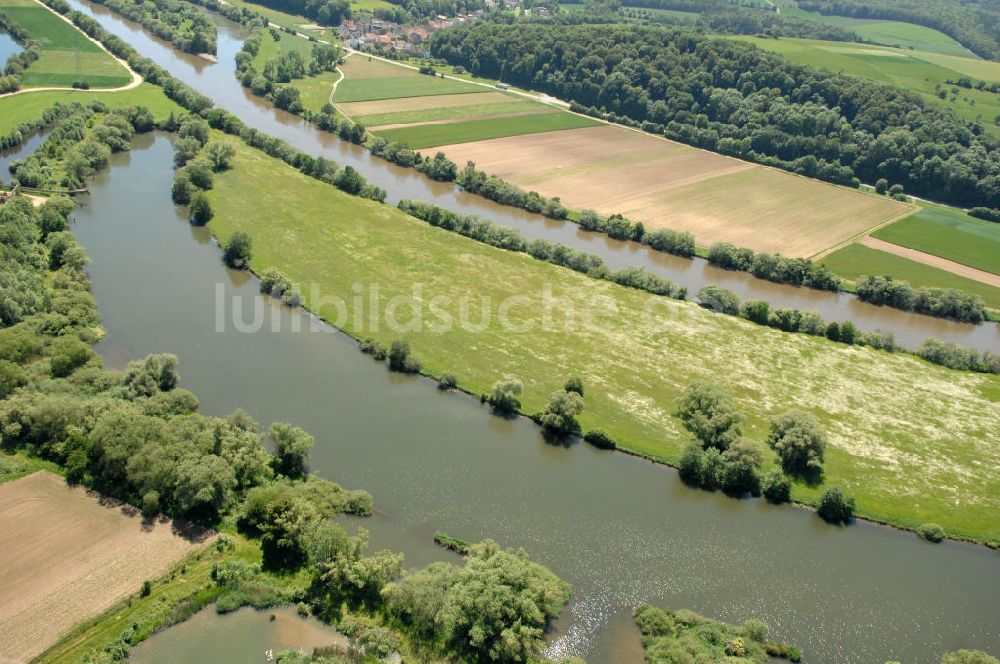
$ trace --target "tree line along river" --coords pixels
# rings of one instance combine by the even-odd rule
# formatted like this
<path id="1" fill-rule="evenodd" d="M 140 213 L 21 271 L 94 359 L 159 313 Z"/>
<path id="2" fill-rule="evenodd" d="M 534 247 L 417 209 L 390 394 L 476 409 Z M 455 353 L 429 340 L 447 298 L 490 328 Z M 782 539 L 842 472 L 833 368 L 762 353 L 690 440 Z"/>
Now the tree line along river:
<path id="1" fill-rule="evenodd" d="M 438 392 L 432 381 L 388 373 L 358 351 L 355 342 L 325 327 L 325 332 L 293 332 L 293 317 L 305 315 L 261 297 L 255 277 L 225 269 L 206 229 L 191 227 L 171 201 L 172 149 L 165 135 L 137 136 L 131 153 L 114 155 L 111 168 L 97 177 L 75 214 L 74 230 L 94 260 L 89 270 L 108 337 L 98 347 L 110 367 L 151 352 L 175 352 L 180 358 L 183 384 L 200 396 L 203 413 L 222 415 L 242 406 L 263 423 L 290 420 L 315 434 L 312 469 L 324 477 L 373 492 L 378 513 L 370 519 L 349 521 L 372 531 L 374 547 L 403 551 L 413 568 L 452 555 L 431 543 L 435 530 L 472 540 L 491 536 L 507 546 L 521 546 L 574 586 L 574 597 L 550 637 L 552 655 L 577 654 L 596 662 L 626 662 L 641 659 L 637 633 L 631 628 L 631 609 L 642 602 L 689 608 L 730 622 L 758 616 L 770 625 L 776 638 L 803 646 L 810 663 L 937 662 L 943 652 L 961 647 L 1000 650 L 1000 582 L 995 551 L 954 541 L 932 547 L 911 534 L 863 523 L 844 529 L 829 527 L 809 511 L 690 490 L 670 468 L 584 445 L 550 446 L 528 419 L 502 420 L 465 395 Z M 365 162 L 367 155 L 263 105 L 236 85 L 228 64 L 239 45 L 240 31 L 220 19 L 219 66 L 181 56 L 105 10 L 70 1 L 139 50 L 249 123 L 305 149 L 366 168 L 365 175 L 397 196 L 434 198 L 438 186 L 379 162 Z M 241 333 L 231 325 L 217 331 L 217 307 L 220 296 L 230 310 L 267 306 L 270 323 L 256 333 Z M 443 198 L 458 205 L 475 198 L 441 187 Z M 400 180 L 401 186 L 379 180 L 381 173 Z M 543 224 L 524 215 L 524 228 Z"/>

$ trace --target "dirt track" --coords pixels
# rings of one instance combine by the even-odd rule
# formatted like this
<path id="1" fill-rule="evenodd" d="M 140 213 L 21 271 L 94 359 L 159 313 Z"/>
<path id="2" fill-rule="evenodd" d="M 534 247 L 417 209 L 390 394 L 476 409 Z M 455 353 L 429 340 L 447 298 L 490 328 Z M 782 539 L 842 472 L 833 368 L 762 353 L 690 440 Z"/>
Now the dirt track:
<path id="1" fill-rule="evenodd" d="M 992 286 L 1000 288 L 1000 276 L 927 253 L 888 242 L 870 236 L 866 236 L 857 242 L 870 248 L 887 252 L 937 268 Z"/>
<path id="2" fill-rule="evenodd" d="M 74 625 L 97 614 L 124 597 L 139 590 L 143 581 L 163 574 L 169 566 L 209 538 L 201 532 L 190 539 L 175 533 L 169 520 L 146 525 L 136 511 L 79 488 L 69 488 L 61 477 L 43 471 L 0 486 L 0 661 L 28 661 L 45 650 Z"/>

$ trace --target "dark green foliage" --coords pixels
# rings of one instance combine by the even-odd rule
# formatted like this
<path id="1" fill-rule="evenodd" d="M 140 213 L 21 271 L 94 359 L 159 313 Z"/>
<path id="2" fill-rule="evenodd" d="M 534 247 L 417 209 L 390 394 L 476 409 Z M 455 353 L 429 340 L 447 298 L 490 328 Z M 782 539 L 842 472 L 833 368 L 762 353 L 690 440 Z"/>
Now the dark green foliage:
<path id="1" fill-rule="evenodd" d="M 523 552 L 504 550 L 490 539 L 468 547 L 465 566 L 461 567 L 448 563 L 437 563 L 387 586 L 383 592 L 389 612 L 424 635 L 443 640 L 474 661 L 527 662 L 539 656 L 544 645 L 543 636 L 546 627 L 571 597 L 569 586 L 544 567 L 530 561 Z"/>
<path id="2" fill-rule="evenodd" d="M 568 392 L 573 392 L 583 397 L 584 395 L 584 387 L 582 379 L 578 377 L 570 377 L 564 385 L 564 390 Z"/>
<path id="3" fill-rule="evenodd" d="M 67 335 L 54 339 L 48 351 L 50 360 L 52 375 L 56 377 L 65 377 L 92 359 L 95 355 L 89 344 L 85 343 L 78 337 L 74 335 Z"/>
<path id="4" fill-rule="evenodd" d="M 940 525 L 933 523 L 925 523 L 920 526 L 917 531 L 918 535 L 923 539 L 930 542 L 937 543 L 942 542 L 945 538 L 945 531 Z"/>
<path id="5" fill-rule="evenodd" d="M 821 497 L 818 511 L 819 516 L 831 524 L 848 523 L 853 520 L 855 511 L 855 502 L 853 497 L 847 496 L 839 486 L 834 486 L 825 490 Z"/>
<path id="6" fill-rule="evenodd" d="M 678 662 L 731 662 L 735 664 L 765 664 L 770 660 L 765 640 L 768 630 L 767 625 L 758 620 L 748 620 L 742 628 L 706 618 L 688 610 L 668 611 L 648 605 L 642 605 L 634 611 L 634 619 L 643 637 L 646 659 L 649 664 L 674 664 Z"/>
<path id="7" fill-rule="evenodd" d="M 365 338 L 360 341 L 359 347 L 362 353 L 371 355 L 376 361 L 385 361 L 388 356 L 388 351 L 384 345 L 370 338 Z"/>
<path id="8" fill-rule="evenodd" d="M 536 89 L 573 102 L 572 109 L 644 129 L 686 143 L 849 186 L 885 178 L 913 193 L 967 207 L 1000 207 L 1000 161 L 994 158 L 999 141 L 953 113 L 899 88 L 829 71 L 794 65 L 779 56 L 745 43 L 684 30 L 650 27 L 540 23 L 509 25 L 481 21 L 435 34 L 431 40 L 431 53 L 476 75 Z"/>
<path id="9" fill-rule="evenodd" d="M 987 316 L 984 304 L 980 298 L 952 288 L 914 288 L 908 282 L 894 279 L 890 276 L 865 276 L 858 280 L 856 290 L 858 297 L 864 301 L 879 305 L 886 305 L 905 310 L 910 310 L 929 315 L 950 318 L 964 322 L 976 323 L 986 320 Z"/>
<path id="10" fill-rule="evenodd" d="M 731 315 L 738 315 L 740 312 L 740 303 L 739 296 L 731 290 L 715 285 L 708 285 L 699 290 L 698 294 L 698 298 L 701 305 L 714 311 Z"/>
<path id="11" fill-rule="evenodd" d="M 761 479 L 761 494 L 770 502 L 778 504 L 790 501 L 791 485 L 789 480 L 779 468 L 773 468 Z"/>
<path id="12" fill-rule="evenodd" d="M 586 432 L 583 436 L 584 440 L 592 445 L 601 449 L 616 449 L 617 445 L 614 439 L 604 431 L 599 429 L 594 429 Z"/>
<path id="13" fill-rule="evenodd" d="M 759 469 L 762 463 L 762 455 L 756 443 L 747 439 L 740 438 L 735 441 L 722 453 L 716 447 L 703 448 L 699 442 L 693 442 L 685 449 L 679 464 L 679 473 L 682 480 L 689 485 L 709 490 L 722 490 L 733 496 L 759 495 L 760 491 Z"/>
<path id="14" fill-rule="evenodd" d="M 488 400 L 494 413 L 504 416 L 508 416 L 516 414 L 520 409 L 521 404 L 519 398 L 522 391 L 522 384 L 519 380 L 513 379 L 506 379 L 497 382 L 493 385 L 491 393 L 488 398 Z"/>
<path id="15" fill-rule="evenodd" d="M 300 477 L 304 472 L 306 459 L 315 442 L 312 436 L 299 427 L 284 423 L 273 423 L 268 433 L 268 439 L 274 447 L 275 455 L 274 465 L 275 471 L 289 477 Z"/>
<path id="16" fill-rule="evenodd" d="M 551 394 L 549 402 L 540 417 L 539 422 L 543 429 L 549 434 L 556 436 L 564 436 L 580 433 L 580 426 L 575 417 L 583 411 L 584 405 L 583 398 L 578 392 L 562 390 Z"/>
<path id="17" fill-rule="evenodd" d="M 973 348 L 960 346 L 950 342 L 945 342 L 931 337 L 925 341 L 917 351 L 917 355 L 931 362 L 945 366 L 953 369 L 974 371 L 988 373 L 1000 373 L 1000 354 L 985 351 L 981 352 Z"/>
<path id="18" fill-rule="evenodd" d="M 418 373 L 420 370 L 420 362 L 413 355 L 408 341 L 404 340 L 397 340 L 392 342 L 388 357 L 390 370 L 403 373 Z"/>
<path id="19" fill-rule="evenodd" d="M 453 374 L 446 372 L 439 377 L 437 386 L 439 390 L 446 391 L 454 389 L 457 387 L 457 379 Z"/>
<path id="20" fill-rule="evenodd" d="M 177 0 L 159 0 L 155 3 L 140 2 L 139 0 L 99 0 L 99 4 L 103 4 L 130 20 L 137 22 L 160 38 L 171 43 L 180 50 L 190 53 L 216 53 L 216 28 L 208 17 L 188 4 Z"/>
<path id="21" fill-rule="evenodd" d="M 191 200 L 190 209 L 190 215 L 191 223 L 197 226 L 204 226 L 213 218 L 214 214 L 207 196 L 202 192 L 197 192 Z"/>
<path id="22" fill-rule="evenodd" d="M 425 174 L 432 179 L 436 180 L 449 182 L 454 181 L 457 175 L 457 168 L 454 162 L 446 158 L 443 152 L 437 152 L 433 159 L 425 159 L 416 165 L 417 170 Z"/>
<path id="23" fill-rule="evenodd" d="M 703 447 L 713 447 L 723 451 L 740 436 L 744 416 L 736 408 L 730 397 L 715 385 L 704 383 L 695 383 L 690 386 L 684 395 L 675 400 L 676 414 L 681 420 L 684 427 L 693 434 Z"/>
<path id="24" fill-rule="evenodd" d="M 942 658 L 941 664 L 1000 664 L 1000 660 L 983 652 L 974 650 L 963 650 L 945 654 Z"/>
<path id="25" fill-rule="evenodd" d="M 248 266 L 250 260 L 252 255 L 252 241 L 250 236 L 246 233 L 241 231 L 237 231 L 228 239 L 224 247 L 223 256 L 224 262 L 230 267 L 239 269 Z"/>
<path id="26" fill-rule="evenodd" d="M 826 436 L 815 417 L 803 411 L 789 411 L 771 420 L 767 443 L 778 455 L 786 472 L 791 473 L 813 473 L 819 471 L 822 467 L 826 444 Z"/>

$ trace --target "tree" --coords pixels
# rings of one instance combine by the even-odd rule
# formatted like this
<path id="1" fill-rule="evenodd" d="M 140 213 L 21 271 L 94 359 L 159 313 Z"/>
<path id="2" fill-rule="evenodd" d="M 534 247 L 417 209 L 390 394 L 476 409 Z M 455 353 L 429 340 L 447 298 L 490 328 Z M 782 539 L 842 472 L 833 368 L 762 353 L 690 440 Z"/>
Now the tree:
<path id="1" fill-rule="evenodd" d="M 191 222 L 197 226 L 204 226 L 213 218 L 214 214 L 206 195 L 202 192 L 198 192 L 193 198 L 190 205 Z"/>
<path id="2" fill-rule="evenodd" d="M 409 342 L 405 340 L 395 340 L 392 344 L 389 353 L 389 370 L 404 373 L 418 373 L 420 370 L 420 363 L 412 354 Z"/>
<path id="3" fill-rule="evenodd" d="M 767 443 L 778 455 L 786 472 L 793 473 L 815 472 L 821 470 L 826 444 L 826 437 L 815 417 L 803 411 L 790 411 L 771 420 Z"/>
<path id="4" fill-rule="evenodd" d="M 74 335 L 65 335 L 54 340 L 50 349 L 50 359 L 52 375 L 56 377 L 65 377 L 81 366 L 88 362 L 95 354 L 91 347 Z"/>
<path id="5" fill-rule="evenodd" d="M 580 426 L 575 417 L 583 411 L 584 405 L 582 396 L 576 392 L 561 390 L 551 394 L 549 402 L 541 416 L 540 423 L 545 431 L 555 435 L 562 436 L 580 433 Z"/>
<path id="6" fill-rule="evenodd" d="M 940 525 L 933 523 L 925 523 L 920 526 L 917 531 L 918 535 L 923 539 L 927 541 L 937 543 L 942 542 L 945 538 L 945 531 Z"/>
<path id="7" fill-rule="evenodd" d="M 888 181 L 884 177 L 877 180 L 875 186 L 875 190 L 877 194 L 883 195 L 887 192 L 889 185 Z"/>
<path id="8" fill-rule="evenodd" d="M 791 484 L 789 480 L 779 468 L 772 468 L 763 478 L 761 482 L 761 491 L 763 496 L 770 502 L 778 504 L 788 502 L 790 498 Z"/>
<path id="9" fill-rule="evenodd" d="M 225 460 L 214 454 L 206 455 L 191 455 L 181 461 L 176 467 L 177 481 L 174 491 L 174 501 L 178 512 L 196 519 L 211 522 L 216 521 L 232 500 L 237 483 L 233 470 Z"/>
<path id="10" fill-rule="evenodd" d="M 235 157 L 235 149 L 231 144 L 216 142 L 212 142 L 207 145 L 205 149 L 205 155 L 211 165 L 213 172 L 219 172 L 227 170 L 231 167 L 233 158 Z"/>
<path id="11" fill-rule="evenodd" d="M 693 383 L 684 395 L 675 401 L 677 415 L 681 420 L 684 427 L 689 431 L 706 447 L 713 447 L 723 451 L 741 434 L 741 427 L 744 417 L 736 408 L 731 399 L 717 386 L 706 383 Z"/>
<path id="12" fill-rule="evenodd" d="M 522 384 L 519 380 L 513 379 L 505 379 L 495 383 L 492 388 L 492 394 L 487 398 L 495 414 L 503 415 L 512 415 L 518 412 L 521 406 L 519 398 L 522 391 Z"/>
<path id="13" fill-rule="evenodd" d="M 829 523 L 848 523 L 853 519 L 855 511 L 855 502 L 853 497 L 848 497 L 839 486 L 834 486 L 825 490 L 821 497 L 818 512 L 819 516 Z"/>
<path id="14" fill-rule="evenodd" d="M 302 428 L 285 423 L 273 423 L 269 429 L 268 436 L 274 446 L 275 454 L 274 466 L 276 471 L 291 477 L 298 477 L 302 475 L 309 452 L 315 444 L 314 438 Z"/>
<path id="15" fill-rule="evenodd" d="M 739 315 L 740 311 L 740 300 L 738 295 L 734 292 L 728 289 L 714 285 L 708 285 L 699 290 L 698 294 L 698 298 L 702 306 L 713 310 L 717 312 L 733 315 Z"/>
<path id="16" fill-rule="evenodd" d="M 758 494 L 760 489 L 760 481 L 758 474 L 763 458 L 760 450 L 754 441 L 744 438 L 738 438 L 726 449 L 722 456 L 724 464 L 720 483 L 723 490 L 733 495 Z"/>
<path id="17" fill-rule="evenodd" d="M 233 268 L 242 268 L 248 265 L 252 255 L 252 241 L 250 236 L 246 232 L 238 231 L 232 234 L 224 246 L 223 259 L 226 264 Z"/>
<path id="18" fill-rule="evenodd" d="M 573 392 L 582 397 L 584 396 L 584 386 L 582 380 L 578 377 L 570 377 L 564 385 L 564 390 L 568 392 Z"/>

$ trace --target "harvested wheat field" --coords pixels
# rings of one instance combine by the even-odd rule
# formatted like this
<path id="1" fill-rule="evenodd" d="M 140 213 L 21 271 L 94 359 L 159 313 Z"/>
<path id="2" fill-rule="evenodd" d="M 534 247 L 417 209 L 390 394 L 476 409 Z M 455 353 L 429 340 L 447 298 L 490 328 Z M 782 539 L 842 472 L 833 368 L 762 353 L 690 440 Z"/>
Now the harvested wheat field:
<path id="1" fill-rule="evenodd" d="M 476 95 L 462 94 L 438 95 L 356 102 L 338 104 L 336 108 L 350 117 L 355 117 L 399 112 L 420 111 L 431 109 L 459 107 L 487 104 L 517 103 L 517 99 L 500 92 L 484 92 Z"/>
<path id="2" fill-rule="evenodd" d="M 570 209 L 594 209 L 604 214 L 620 213 L 651 228 L 663 227 L 693 232 L 697 243 L 705 246 L 720 241 L 796 257 L 810 257 L 913 210 L 912 206 L 882 197 L 828 184 L 709 152 L 613 125 L 600 126 L 450 145 L 438 148 L 461 166 L 471 159 L 482 170 L 549 197 L 558 195 Z"/>
<path id="3" fill-rule="evenodd" d="M 139 591 L 143 581 L 163 574 L 170 565 L 211 537 L 204 530 L 181 534 L 166 520 L 147 525 L 134 509 L 79 488 L 72 488 L 54 474 L 43 471 L 0 486 L 0 530 L 3 534 L 3 545 L 0 549 L 0 661 L 28 661 L 42 652 L 74 625 L 104 610 L 127 595 Z"/>

